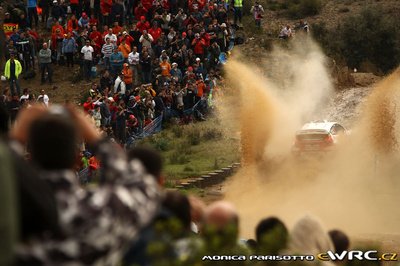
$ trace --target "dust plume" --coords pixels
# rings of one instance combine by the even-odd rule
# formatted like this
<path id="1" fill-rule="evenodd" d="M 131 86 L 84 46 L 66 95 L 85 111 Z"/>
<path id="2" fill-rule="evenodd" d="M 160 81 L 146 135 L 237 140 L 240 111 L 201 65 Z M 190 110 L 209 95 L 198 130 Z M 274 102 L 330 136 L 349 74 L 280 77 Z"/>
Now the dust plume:
<path id="1" fill-rule="evenodd" d="M 279 216 L 290 228 L 297 219 L 308 213 L 319 216 L 327 228 L 341 228 L 351 235 L 370 234 L 400 234 L 400 208 L 396 207 L 400 199 L 400 178 L 396 177 L 400 167 L 397 146 L 400 139 L 400 95 L 398 91 L 400 80 L 399 70 L 395 72 L 376 86 L 363 107 L 361 116 L 352 127 L 351 135 L 342 138 L 335 151 L 322 157 L 298 158 L 290 154 L 295 133 L 304 123 L 314 119 L 321 119 L 322 108 L 333 92 L 332 86 L 324 55 L 310 39 L 298 43 L 287 49 L 275 49 L 271 54 L 266 56 L 266 75 L 260 75 L 256 68 L 233 59 L 226 65 L 226 75 L 230 86 L 240 90 L 241 107 L 239 113 L 240 121 L 242 157 L 244 165 L 239 173 L 226 184 L 226 199 L 234 203 L 240 211 L 242 236 L 253 237 L 256 224 L 262 218 L 272 215 Z"/>

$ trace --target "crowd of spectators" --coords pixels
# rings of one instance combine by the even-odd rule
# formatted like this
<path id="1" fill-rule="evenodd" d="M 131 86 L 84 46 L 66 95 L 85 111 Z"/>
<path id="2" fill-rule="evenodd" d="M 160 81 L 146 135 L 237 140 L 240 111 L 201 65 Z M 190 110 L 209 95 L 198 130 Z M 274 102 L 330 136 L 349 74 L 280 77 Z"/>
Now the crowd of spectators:
<path id="1" fill-rule="evenodd" d="M 11 96 L 21 96 L 19 80 L 22 71 L 27 72 L 34 69 L 38 61 L 41 83 L 58 83 L 53 77 L 54 68 L 70 68 L 79 65 L 81 77 L 88 80 L 101 76 L 90 86 L 90 95 L 83 104 L 85 111 L 92 116 L 98 126 L 108 132 L 113 132 L 116 140 L 123 145 L 131 133 L 140 134 L 144 127 L 160 116 L 167 120 L 175 116 L 185 123 L 195 119 L 203 119 L 210 108 L 220 74 L 223 61 L 227 57 L 222 55 L 233 48 L 235 37 L 235 28 L 239 27 L 241 20 L 241 0 L 233 1 L 235 24 L 231 24 L 229 18 L 229 4 L 223 1 L 201 1 L 197 0 L 183 1 L 117 1 L 105 0 L 86 1 L 40 0 L 29 0 L 26 9 L 20 1 L 14 4 L 15 8 L 6 13 L 5 22 L 20 25 L 8 36 L 6 54 L 5 77 L 9 83 Z M 41 11 L 42 26 L 37 13 L 38 7 Z M 41 31 L 41 38 L 37 33 L 43 26 L 47 31 Z M 2 99 L 11 103 L 12 97 Z"/>

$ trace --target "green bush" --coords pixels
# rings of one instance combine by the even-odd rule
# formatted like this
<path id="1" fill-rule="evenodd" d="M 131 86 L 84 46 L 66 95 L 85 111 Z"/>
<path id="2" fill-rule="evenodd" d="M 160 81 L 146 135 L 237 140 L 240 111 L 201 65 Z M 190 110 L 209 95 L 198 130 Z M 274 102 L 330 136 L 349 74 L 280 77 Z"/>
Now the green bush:
<path id="1" fill-rule="evenodd" d="M 188 142 L 192 145 L 196 145 L 200 144 L 201 138 L 201 132 L 198 128 L 194 127 L 189 127 L 186 133 L 186 134 Z"/>
<path id="2" fill-rule="evenodd" d="M 223 135 L 221 131 L 219 129 L 213 128 L 208 128 L 204 130 L 203 136 L 204 140 L 216 140 L 221 139 Z"/>
<path id="3" fill-rule="evenodd" d="M 150 140 L 151 145 L 157 150 L 162 151 L 166 151 L 168 150 L 170 145 L 170 141 L 166 138 L 162 136 L 152 136 Z"/>
<path id="4" fill-rule="evenodd" d="M 176 125 L 171 128 L 171 129 L 174 134 L 175 137 L 177 138 L 181 138 L 183 135 L 183 127 L 180 125 Z"/>
<path id="5" fill-rule="evenodd" d="M 397 25 L 400 23 L 400 18 L 393 16 L 388 16 L 381 10 L 371 8 L 367 8 L 359 14 L 346 18 L 337 28 L 328 30 L 324 24 L 312 25 L 312 31 L 315 38 L 321 45 L 328 56 L 333 57 L 337 61 L 344 59 L 345 63 L 351 68 L 358 68 L 367 62 L 371 64 L 384 73 L 387 73 L 396 68 L 400 61 L 400 31 Z"/>
<path id="6" fill-rule="evenodd" d="M 190 161 L 188 156 L 185 154 L 178 151 L 174 151 L 170 156 L 169 158 L 170 164 L 177 165 L 181 165 L 189 162 Z"/>

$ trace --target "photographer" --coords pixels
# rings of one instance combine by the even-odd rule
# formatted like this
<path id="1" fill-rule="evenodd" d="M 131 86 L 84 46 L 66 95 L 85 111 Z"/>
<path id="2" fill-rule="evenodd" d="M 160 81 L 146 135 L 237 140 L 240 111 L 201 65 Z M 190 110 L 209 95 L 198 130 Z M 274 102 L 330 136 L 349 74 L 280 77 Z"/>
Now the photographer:
<path id="1" fill-rule="evenodd" d="M 17 252 L 18 265 L 116 265 L 121 259 L 121 253 L 140 229 L 150 221 L 157 208 L 158 191 L 153 178 L 143 172 L 143 168 L 138 161 L 128 162 L 123 151 L 114 144 L 102 139 L 100 134 L 86 117 L 72 108 L 54 107 L 48 110 L 35 106 L 21 112 L 18 120 L 10 134 L 11 139 L 23 146 L 28 145 L 32 163 L 38 169 L 40 177 L 48 183 L 54 192 L 60 217 L 60 234 L 48 234 L 44 239 L 35 238 L 26 243 L 20 243 Z M 98 186 L 82 190 L 74 171 L 74 166 L 79 154 L 77 147 L 82 138 L 91 146 L 95 156 L 100 160 L 102 167 L 100 182 Z M 65 248 L 72 245 L 73 249 Z"/>

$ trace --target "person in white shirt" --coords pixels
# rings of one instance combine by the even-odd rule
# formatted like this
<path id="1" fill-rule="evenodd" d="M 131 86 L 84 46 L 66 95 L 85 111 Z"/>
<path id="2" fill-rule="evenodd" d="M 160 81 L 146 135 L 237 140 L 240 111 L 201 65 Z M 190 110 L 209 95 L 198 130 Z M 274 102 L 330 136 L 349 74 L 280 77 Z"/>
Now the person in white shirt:
<path id="1" fill-rule="evenodd" d="M 147 33 L 147 30 L 143 30 L 143 33 L 139 39 L 139 42 L 143 44 L 142 45 L 143 47 L 147 47 L 149 52 L 151 53 L 152 49 L 151 45 L 154 39 L 153 38 L 151 35 Z"/>
<path id="2" fill-rule="evenodd" d="M 287 39 L 291 37 L 292 37 L 292 33 L 290 25 L 288 25 L 284 27 L 281 31 L 279 35 L 279 38 L 283 39 Z"/>
<path id="3" fill-rule="evenodd" d="M 116 44 L 117 42 L 117 37 L 114 33 L 113 35 L 113 31 L 112 28 L 109 28 L 109 31 L 107 35 L 105 35 L 104 39 L 105 43 L 108 37 L 109 38 L 111 42 Z"/>
<path id="4" fill-rule="evenodd" d="M 126 89 L 126 85 L 124 81 L 124 78 L 122 73 L 119 73 L 117 79 L 115 80 L 114 87 L 114 94 L 117 93 L 122 94 L 120 95 L 125 95 Z"/>
<path id="5" fill-rule="evenodd" d="M 42 102 L 47 108 L 49 105 L 49 98 L 47 94 L 46 95 L 44 90 L 41 90 L 41 94 L 38 96 L 37 101 L 38 102 Z"/>
<path id="6" fill-rule="evenodd" d="M 139 73 L 138 69 L 139 67 L 140 54 L 137 52 L 137 48 L 138 47 L 134 46 L 131 53 L 129 53 L 128 58 L 128 62 L 132 70 L 134 83 L 135 86 L 140 84 L 140 80 Z"/>
<path id="7" fill-rule="evenodd" d="M 90 42 L 88 39 L 86 42 L 86 45 L 82 47 L 81 52 L 82 55 L 83 53 L 83 66 L 85 75 L 87 80 L 90 80 L 91 74 L 91 70 L 93 58 L 94 49 L 93 48 L 90 44 Z"/>

